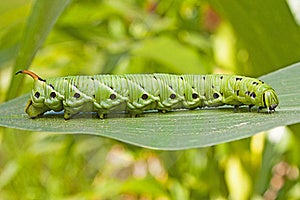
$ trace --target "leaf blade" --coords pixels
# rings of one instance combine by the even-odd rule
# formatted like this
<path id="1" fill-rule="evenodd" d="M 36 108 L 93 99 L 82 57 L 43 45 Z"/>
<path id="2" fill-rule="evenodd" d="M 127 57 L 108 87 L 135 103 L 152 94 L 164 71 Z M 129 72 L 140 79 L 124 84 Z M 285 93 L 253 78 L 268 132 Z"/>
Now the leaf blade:
<path id="1" fill-rule="evenodd" d="M 288 67 L 277 71 L 260 78 L 272 85 L 279 94 L 280 104 L 278 111 L 272 114 L 252 112 L 247 112 L 247 108 L 242 108 L 240 113 L 234 113 L 232 107 L 226 107 L 187 111 L 177 111 L 166 114 L 154 113 L 145 114 L 142 118 L 111 118 L 103 120 L 98 119 L 94 116 L 80 117 L 66 121 L 63 119 L 62 115 L 47 115 L 42 118 L 30 120 L 23 110 L 29 95 L 22 96 L 6 103 L 0 105 L 0 125 L 6 127 L 28 130 L 64 133 L 81 134 L 88 134 L 107 137 L 135 145 L 154 149 L 175 150 L 209 146 L 252 136 L 256 133 L 268 130 L 276 127 L 298 123 L 300 122 L 300 90 L 297 86 L 300 80 L 300 63 Z"/>
<path id="2" fill-rule="evenodd" d="M 18 52 L 15 63 L 13 71 L 15 72 L 21 69 L 27 69 L 32 61 L 37 51 L 42 45 L 55 23 L 57 19 L 68 4 L 71 0 L 45 0 L 43 1 L 35 1 L 30 15 L 27 21 L 27 26 L 26 26 L 21 40 L 22 42 L 20 47 L 17 52 Z M 23 79 L 22 77 L 17 79 L 12 79 L 10 84 L 9 91 L 10 91 L 5 99 L 10 99 L 14 98 L 17 94 L 19 88 Z"/>

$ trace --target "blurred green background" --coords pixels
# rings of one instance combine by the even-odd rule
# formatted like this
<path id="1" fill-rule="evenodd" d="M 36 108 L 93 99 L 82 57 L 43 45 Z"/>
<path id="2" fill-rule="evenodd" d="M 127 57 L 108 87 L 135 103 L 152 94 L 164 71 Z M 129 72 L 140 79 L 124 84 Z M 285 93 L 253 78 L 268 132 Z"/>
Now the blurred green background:
<path id="1" fill-rule="evenodd" d="M 300 29 L 299 24 L 287 2 L 293 1 L 269 0 L 264 1 L 202 0 L 144 0 L 60 0 L 48 1 L 13 0 L 0 3 L 0 103 L 30 91 L 32 84 L 31 79 L 13 75 L 17 70 L 29 68 L 44 78 L 71 75 L 88 75 L 106 73 L 118 74 L 163 72 L 172 73 L 222 73 L 239 74 L 256 77 L 300 61 Z M 300 163 L 299 153 L 300 147 L 299 124 L 289 127 L 281 127 L 266 133 L 261 133 L 250 138 L 206 148 L 177 151 L 155 151 L 129 145 L 105 138 L 82 135 L 61 135 L 50 133 L 36 133 L 4 128 L 0 128 L 0 199 L 157 199 L 161 200 L 174 199 L 300 199 L 299 167 Z"/>

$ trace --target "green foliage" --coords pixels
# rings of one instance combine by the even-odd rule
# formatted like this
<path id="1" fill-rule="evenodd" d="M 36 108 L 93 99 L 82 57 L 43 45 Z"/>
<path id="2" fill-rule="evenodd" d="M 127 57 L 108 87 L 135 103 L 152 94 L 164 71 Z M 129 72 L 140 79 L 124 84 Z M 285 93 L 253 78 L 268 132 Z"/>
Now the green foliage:
<path id="1" fill-rule="evenodd" d="M 237 73 L 256 77 L 295 62 L 299 61 L 299 28 L 294 21 L 285 1 L 224 1 L 172 0 L 160 1 L 112 0 L 66 1 L 29 1 L 14 0 L 0 2 L 0 101 L 15 97 L 30 90 L 33 80 L 22 82 L 22 76 L 14 77 L 16 71 L 31 66 L 31 70 L 49 77 L 105 73 L 133 73 L 142 72 L 199 73 L 222 72 Z M 0 196 L 4 199 L 174 199 L 251 199 L 275 196 L 279 199 L 299 199 L 299 129 L 296 124 L 291 129 L 282 127 L 267 134 L 258 134 L 250 138 L 205 148 L 176 151 L 154 151 L 129 145 L 101 137 L 86 135 L 65 135 L 49 133 L 35 133 L 7 128 L 0 128 Z M 279 97 L 283 104 L 282 112 L 298 114 L 297 105 L 291 103 L 297 102 L 297 84 L 293 84 L 294 88 L 288 90 L 290 95 Z M 17 110 L 24 106 L 22 100 L 11 113 L 11 118 L 18 118 Z M 276 85 L 288 84 L 289 78 L 283 78 L 284 82 L 268 80 Z M 128 120 L 142 120 L 157 117 L 151 114 L 145 118 Z M 262 116 L 256 113 L 245 113 L 245 121 L 249 115 Z M 187 116 L 194 115 L 197 111 L 181 113 Z M 181 144 L 192 143 L 188 141 L 176 141 Z M 211 114 L 220 111 L 208 110 Z M 177 111 L 169 116 L 178 116 Z M 63 119 L 57 118 L 58 123 L 62 123 Z"/>
<path id="2" fill-rule="evenodd" d="M 300 60 L 300 51 L 298 47 L 300 46 L 300 28 L 296 23 L 289 9 L 286 1 L 279 1 L 267 0 L 263 2 L 255 1 L 241 1 L 237 3 L 233 0 L 220 1 L 216 0 L 208 0 L 212 5 L 225 19 L 229 21 L 237 38 L 235 50 L 236 52 L 235 56 L 237 67 L 236 71 L 240 73 L 256 76 L 281 68 L 289 64 L 297 62 Z"/>

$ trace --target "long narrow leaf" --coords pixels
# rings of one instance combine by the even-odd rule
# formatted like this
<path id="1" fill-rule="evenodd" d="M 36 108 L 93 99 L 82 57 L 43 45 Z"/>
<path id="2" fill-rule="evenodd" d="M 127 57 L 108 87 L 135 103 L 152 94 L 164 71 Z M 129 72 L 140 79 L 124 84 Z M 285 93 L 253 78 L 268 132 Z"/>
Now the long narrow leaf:
<path id="1" fill-rule="evenodd" d="M 23 34 L 22 41 L 20 48 L 17 52 L 16 60 L 13 72 L 15 72 L 19 69 L 27 69 L 34 57 L 34 56 L 45 40 L 57 19 L 65 8 L 67 4 L 68 4 L 70 0 L 40 0 L 42 1 L 37 0 L 34 4 L 30 15 L 27 22 L 27 26 L 26 26 Z M 22 82 L 22 78 L 16 78 L 11 81 L 9 92 L 10 91 L 12 92 L 8 93 L 7 99 L 11 99 L 17 96 L 18 90 Z"/>

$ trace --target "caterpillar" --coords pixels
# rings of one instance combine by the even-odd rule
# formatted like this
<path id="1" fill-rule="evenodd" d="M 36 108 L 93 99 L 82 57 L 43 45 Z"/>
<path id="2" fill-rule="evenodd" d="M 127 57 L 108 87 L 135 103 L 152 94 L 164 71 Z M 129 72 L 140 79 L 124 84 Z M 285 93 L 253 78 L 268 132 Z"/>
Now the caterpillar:
<path id="1" fill-rule="evenodd" d="M 214 74 L 206 75 L 187 75 L 155 74 L 136 74 L 114 75 L 73 76 L 43 79 L 34 73 L 28 70 L 20 70 L 16 74 L 22 73 L 29 75 L 34 79 L 34 83 L 30 98 L 26 106 L 25 111 L 32 119 L 41 116 L 46 112 L 52 110 L 57 112 L 64 110 L 64 119 L 69 119 L 76 114 L 80 112 L 94 112 L 98 113 L 99 118 L 104 118 L 110 113 L 124 111 L 133 116 L 140 114 L 148 110 L 157 110 L 164 113 L 171 110 L 184 108 L 188 109 L 192 109 L 204 107 L 215 107 L 225 105 L 232 105 L 236 111 L 239 106 L 245 105 L 249 106 L 249 112 L 253 106 L 257 107 L 259 112 L 262 108 L 267 108 L 269 113 L 274 112 L 279 103 L 277 94 L 273 88 L 262 81 L 249 77 L 233 75 L 218 75 Z"/>

